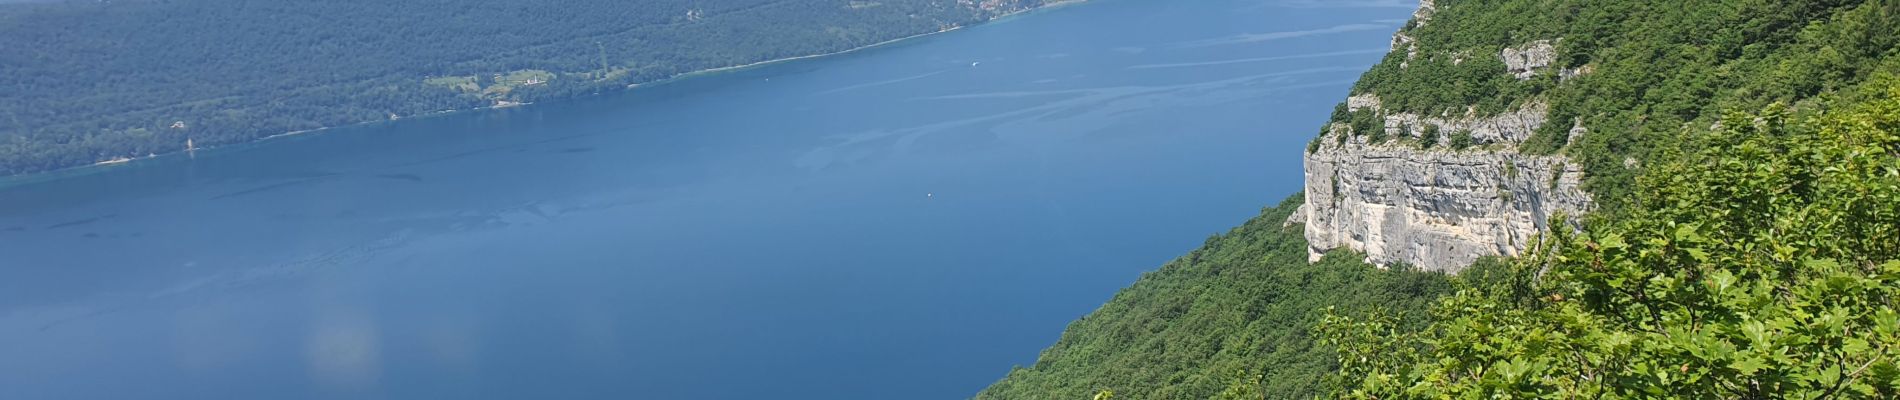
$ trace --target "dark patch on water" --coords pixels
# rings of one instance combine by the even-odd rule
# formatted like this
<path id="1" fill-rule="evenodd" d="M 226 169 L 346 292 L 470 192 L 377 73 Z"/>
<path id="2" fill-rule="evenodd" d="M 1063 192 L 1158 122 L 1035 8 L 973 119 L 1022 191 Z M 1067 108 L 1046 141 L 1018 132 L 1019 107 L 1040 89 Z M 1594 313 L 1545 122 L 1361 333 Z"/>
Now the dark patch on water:
<path id="1" fill-rule="evenodd" d="M 59 325 L 74 321 L 98 317 L 117 312 L 126 307 L 116 307 L 112 308 L 95 310 L 80 315 L 53 320 L 40 326 L 39 331 L 44 332 Z"/>
<path id="2" fill-rule="evenodd" d="M 289 173 L 273 177 L 277 178 L 300 179 L 309 179 L 322 178 L 337 175 L 339 173 L 327 171 L 316 170 L 312 171 L 301 171 Z"/>
<path id="3" fill-rule="evenodd" d="M 24 231 L 27 227 L 19 226 L 14 226 L 3 229 L 3 231 L 11 232 L 15 232 Z"/>
<path id="4" fill-rule="evenodd" d="M 216 200 L 242 196 L 281 189 L 289 187 L 321 181 L 333 176 L 334 174 L 310 178 L 288 181 L 235 192 L 228 193 L 212 197 L 211 200 Z"/>
<path id="5" fill-rule="evenodd" d="M 568 148 L 560 150 L 559 152 L 568 154 L 583 153 L 590 152 L 596 150 L 596 148 L 590 147 L 578 147 L 574 148 Z"/>
<path id="6" fill-rule="evenodd" d="M 101 236 L 97 233 L 89 232 L 82 235 L 81 236 L 88 239 L 95 239 L 100 237 Z"/>
<path id="7" fill-rule="evenodd" d="M 406 167 L 430 164 L 464 158 L 489 153 L 507 151 L 518 153 L 526 152 L 531 147 L 537 145 L 600 135 L 600 132 L 565 136 L 514 144 L 490 147 L 455 153 L 448 155 L 399 164 L 394 167 Z"/>
<path id="8" fill-rule="evenodd" d="M 511 148 L 514 146 L 506 146 L 502 147 L 494 147 L 455 153 L 439 157 L 401 164 L 397 166 L 413 166 L 427 164 L 458 159 Z"/>
<path id="9" fill-rule="evenodd" d="M 386 179 L 407 181 L 419 183 L 423 181 L 423 178 L 414 174 L 380 174 L 375 177 Z"/>
<path id="10" fill-rule="evenodd" d="M 108 215 L 100 216 L 76 220 L 49 225 L 44 229 L 56 229 L 74 226 L 84 225 L 94 223 L 102 220 L 114 218 L 118 216 L 118 214 L 110 214 Z"/>

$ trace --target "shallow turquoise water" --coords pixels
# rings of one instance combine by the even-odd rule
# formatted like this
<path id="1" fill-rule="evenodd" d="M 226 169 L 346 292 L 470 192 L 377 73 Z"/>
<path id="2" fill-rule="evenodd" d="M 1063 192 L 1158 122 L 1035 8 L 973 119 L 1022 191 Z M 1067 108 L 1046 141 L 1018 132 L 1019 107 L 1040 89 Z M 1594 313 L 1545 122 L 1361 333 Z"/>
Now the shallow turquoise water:
<path id="1" fill-rule="evenodd" d="M 847 55 L 773 65 L 575 101 L 363 126 L 143 162 L 0 190 L 0 398 L 762 398 L 965 398 L 1052 343 L 1068 322 L 1090 311 L 1140 275 L 1299 189 L 1299 153 L 1359 72 L 1378 60 L 1411 5 L 1375 2 L 1103 0 Z"/>

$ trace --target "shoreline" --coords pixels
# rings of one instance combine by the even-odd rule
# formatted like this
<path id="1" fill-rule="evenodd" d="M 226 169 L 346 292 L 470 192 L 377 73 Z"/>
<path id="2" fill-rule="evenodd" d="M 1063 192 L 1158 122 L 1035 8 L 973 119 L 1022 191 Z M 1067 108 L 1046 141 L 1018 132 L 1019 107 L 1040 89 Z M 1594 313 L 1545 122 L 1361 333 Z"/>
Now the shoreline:
<path id="1" fill-rule="evenodd" d="M 959 30 L 965 26 L 957 26 L 935 31 L 916 34 L 837 51 L 826 53 L 781 58 L 761 61 L 745 64 L 721 67 L 692 71 L 653 81 L 626 85 L 625 89 L 635 89 L 646 86 L 662 84 L 679 80 L 706 75 L 736 71 L 786 62 L 840 55 L 866 50 L 907 40 Z"/>
<path id="2" fill-rule="evenodd" d="M 895 38 L 837 51 L 765 60 L 744 64 L 696 70 L 653 81 L 630 84 L 619 90 L 629 91 L 649 86 L 660 85 L 687 79 L 796 61 L 848 54 L 877 48 L 919 38 L 951 32 L 966 28 L 994 23 L 1020 15 L 1084 3 L 1089 0 L 1053 0 L 1037 6 L 1000 14 L 980 22 Z M 141 163 L 148 160 L 185 153 L 181 150 L 137 157 L 123 156 L 97 161 L 92 163 L 36 172 L 0 176 L 0 189 L 73 176 Z M 535 102 L 509 102 L 502 105 L 494 105 L 463 109 L 449 109 L 382 120 L 365 121 L 335 126 L 328 126 L 277 133 L 241 142 L 214 146 L 199 147 L 194 150 L 207 151 L 228 147 L 253 145 L 272 140 L 335 129 L 389 122 L 401 119 L 424 118 L 472 112 L 513 108 L 535 104 Z M 593 94 L 561 98 L 557 100 L 564 100 L 609 94 L 614 92 L 601 92 Z"/>
<path id="3" fill-rule="evenodd" d="M 993 23 L 1027 13 L 1053 9 L 1087 2 L 1089 0 L 1053 0 L 1038 6 L 999 14 L 987 20 L 968 25 L 961 25 L 935 31 L 914 34 L 833 52 L 780 58 L 743 64 L 692 71 L 653 81 L 626 85 L 626 89 L 634 89 L 645 86 L 660 84 L 693 77 L 747 69 L 786 62 L 848 54 L 880 47 L 914 39 L 951 32 L 971 27 Z"/>

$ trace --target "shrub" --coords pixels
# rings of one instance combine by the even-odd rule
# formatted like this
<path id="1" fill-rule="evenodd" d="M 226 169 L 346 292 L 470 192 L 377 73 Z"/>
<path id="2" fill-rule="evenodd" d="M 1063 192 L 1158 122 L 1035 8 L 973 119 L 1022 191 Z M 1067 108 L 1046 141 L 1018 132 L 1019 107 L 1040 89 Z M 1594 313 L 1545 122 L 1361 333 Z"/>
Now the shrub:
<path id="1" fill-rule="evenodd" d="M 1437 125 L 1431 124 L 1427 124 L 1423 130 L 1422 135 L 1419 139 L 1419 147 L 1422 149 L 1428 149 L 1436 146 L 1439 140 L 1440 133 L 1440 129 Z"/>
<path id="2" fill-rule="evenodd" d="M 1457 150 L 1463 150 L 1473 146 L 1475 141 L 1469 130 L 1460 130 L 1453 133 L 1449 139 L 1449 144 L 1452 149 Z"/>

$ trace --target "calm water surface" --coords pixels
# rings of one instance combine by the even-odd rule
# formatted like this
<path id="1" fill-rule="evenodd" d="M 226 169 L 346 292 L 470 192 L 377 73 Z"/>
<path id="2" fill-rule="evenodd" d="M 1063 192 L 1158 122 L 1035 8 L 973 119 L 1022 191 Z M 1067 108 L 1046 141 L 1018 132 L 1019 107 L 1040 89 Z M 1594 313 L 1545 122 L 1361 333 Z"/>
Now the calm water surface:
<path id="1" fill-rule="evenodd" d="M 1102 0 L 869 51 L 694 79 L 583 100 L 357 127 L 151 161 L 0 189 L 0 398 L 765 398 L 965 398 L 1052 343 L 1063 328 L 1140 275 L 1298 190 L 1302 148 L 1359 72 L 1380 58 L 1410 4 L 1274 0 Z"/>

